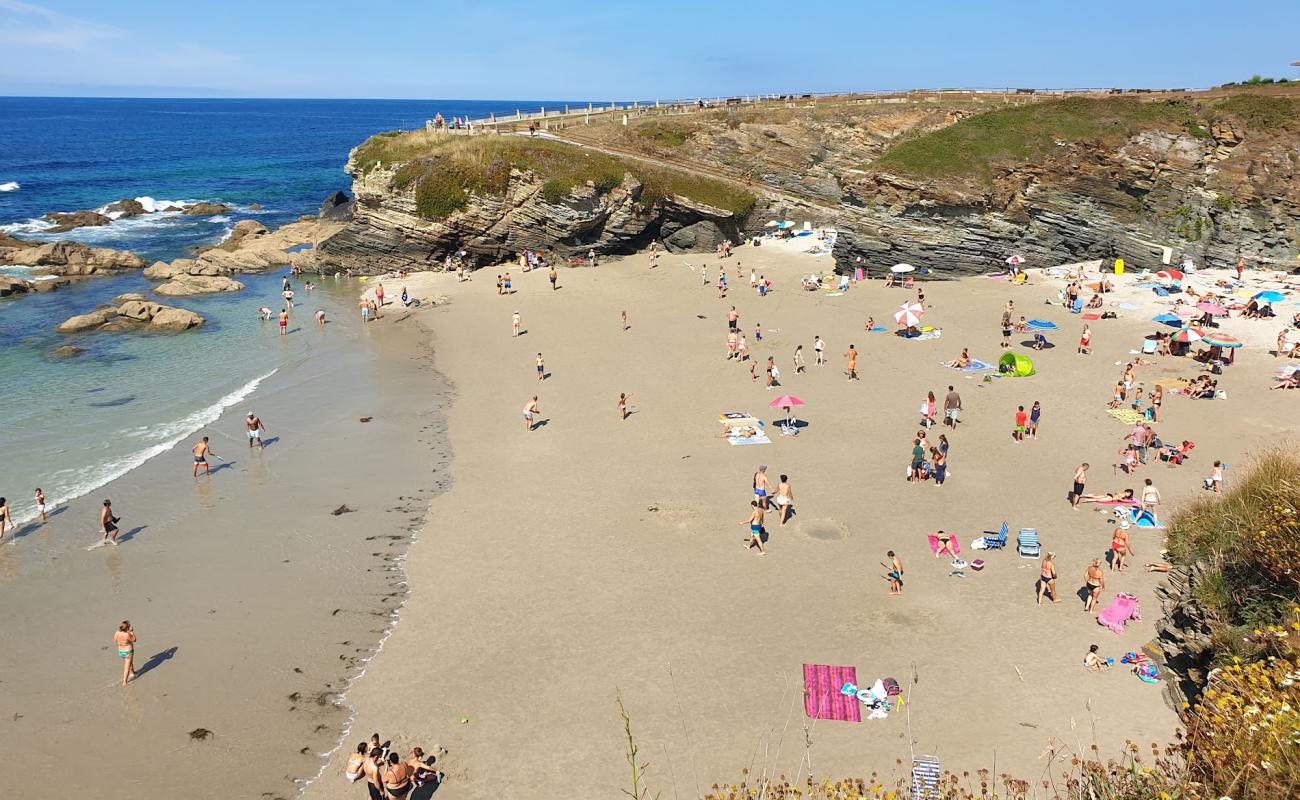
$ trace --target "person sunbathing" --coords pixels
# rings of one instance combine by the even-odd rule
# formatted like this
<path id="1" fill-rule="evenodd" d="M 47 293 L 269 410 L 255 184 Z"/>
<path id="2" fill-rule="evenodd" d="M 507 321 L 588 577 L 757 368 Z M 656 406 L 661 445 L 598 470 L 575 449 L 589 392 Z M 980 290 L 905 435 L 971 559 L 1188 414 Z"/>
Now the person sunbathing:
<path id="1" fill-rule="evenodd" d="M 936 559 L 945 553 L 956 559 L 957 554 L 953 545 L 953 537 L 941 530 L 937 532 L 936 537 L 939 545 L 935 553 Z"/>
<path id="2" fill-rule="evenodd" d="M 1281 389 L 1291 389 L 1300 388 L 1300 372 L 1296 372 L 1283 379 L 1277 384 L 1269 388 L 1270 390 Z"/>
<path id="3" fill-rule="evenodd" d="M 944 364 L 947 366 L 956 369 L 962 369 L 968 367 L 973 362 L 969 355 L 968 348 L 963 348 L 961 355 L 957 358 Z"/>
<path id="4" fill-rule="evenodd" d="M 1086 308 L 1091 309 L 1100 309 L 1104 305 L 1100 294 L 1094 293 L 1086 305 Z"/>
<path id="5" fill-rule="evenodd" d="M 1102 494 L 1092 493 L 1080 495 L 1081 502 L 1133 503 L 1136 504 L 1135 493 L 1133 489 L 1126 489 L 1118 493 L 1108 493 Z"/>

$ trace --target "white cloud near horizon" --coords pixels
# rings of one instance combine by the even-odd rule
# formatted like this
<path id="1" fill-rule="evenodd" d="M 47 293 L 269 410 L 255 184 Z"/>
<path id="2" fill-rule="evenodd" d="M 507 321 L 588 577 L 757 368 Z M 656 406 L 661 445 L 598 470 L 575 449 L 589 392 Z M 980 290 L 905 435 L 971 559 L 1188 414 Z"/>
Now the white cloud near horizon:
<path id="1" fill-rule="evenodd" d="M 23 46 L 69 50 L 81 50 L 96 42 L 118 38 L 124 35 L 124 31 L 114 27 L 77 18 L 41 6 L 14 0 L 0 0 L 0 43 Z"/>

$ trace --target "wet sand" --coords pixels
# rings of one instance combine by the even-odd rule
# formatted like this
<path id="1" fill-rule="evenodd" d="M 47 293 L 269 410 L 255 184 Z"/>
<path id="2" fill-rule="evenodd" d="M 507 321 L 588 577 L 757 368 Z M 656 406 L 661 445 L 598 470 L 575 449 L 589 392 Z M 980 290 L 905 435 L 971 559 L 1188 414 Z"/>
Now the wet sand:
<path id="1" fill-rule="evenodd" d="M 112 798 L 169 797 L 293 797 L 302 781 L 315 775 L 348 717 L 339 697 L 380 642 L 405 591 L 399 560 L 448 474 L 442 408 L 449 388 L 433 370 L 426 335 L 398 314 L 363 330 L 358 318 L 335 319 L 323 332 L 300 307 L 296 333 L 281 341 L 270 324 L 260 346 L 284 349 L 281 367 L 250 396 L 185 443 L 55 513 L 46 526 L 22 525 L 17 542 L 0 544 L 0 604 L 6 645 L 0 657 L 0 747 L 36 775 L 57 775 L 58 796 Z M 138 633 L 137 681 L 124 688 L 111 636 L 122 619 L 131 619 Z M 111 497 L 124 530 L 118 546 L 84 549 L 98 539 L 97 512 L 102 498 Z M 206 432 L 225 463 L 212 458 L 212 476 L 192 478 L 189 446 Z M 243 417 L 252 409 L 269 428 L 267 449 L 251 451 L 242 435 Z M 205 740 L 190 736 L 201 728 L 212 732 Z M 330 514 L 344 504 L 354 513 Z"/>
<path id="2" fill-rule="evenodd" d="M 1116 659 L 1153 638 L 1159 611 L 1144 564 L 1159 558 L 1160 533 L 1135 530 L 1130 571 L 1107 573 L 1106 603 L 1120 590 L 1138 595 L 1144 615 L 1120 637 L 1097 625 L 1077 595 L 1086 565 L 1104 554 L 1114 525 L 1093 506 L 1073 511 L 1065 500 L 1074 468 L 1091 462 L 1090 492 L 1135 488 L 1152 476 L 1170 508 L 1197 491 L 1215 457 L 1238 467 L 1245 452 L 1289 433 L 1295 398 L 1270 391 L 1272 357 L 1247 347 L 1222 379 L 1230 400 L 1167 399 L 1159 433 L 1166 441 L 1196 440 L 1195 457 L 1177 470 L 1155 464 L 1128 478 L 1111 467 L 1130 428 L 1104 412 L 1119 366 L 1153 325 L 1130 318 L 1093 322 L 1095 355 L 1075 354 L 1081 320 L 1043 302 L 1057 291 L 1048 280 L 1015 287 L 981 278 L 923 285 L 940 341 L 908 341 L 862 330 L 868 314 L 893 331 L 891 312 L 914 293 L 872 282 L 839 297 L 799 290 L 796 275 L 832 266 L 786 247 L 745 248 L 729 263 L 730 298 L 716 297 L 717 259 L 698 255 L 666 255 L 654 271 L 642 255 L 593 269 L 560 269 L 560 291 L 549 290 L 545 273 L 513 274 L 517 294 L 497 297 L 489 269 L 464 284 L 447 275 L 413 276 L 411 294 L 449 294 L 452 305 L 429 314 L 439 369 L 458 387 L 449 414 L 454 486 L 431 503 L 431 523 L 406 561 L 412 590 L 394 634 L 350 695 L 360 732 L 379 731 L 400 749 L 446 747 L 447 798 L 613 797 L 625 786 L 627 769 L 616 692 L 627 706 L 652 788 L 672 797 L 701 796 L 713 783 L 778 773 L 787 777 L 888 775 L 913 752 L 935 754 L 949 770 L 992 768 L 1036 781 L 1093 744 L 1114 755 L 1125 741 L 1168 741 L 1177 722 L 1162 693 L 1122 669 L 1091 675 L 1080 666 L 1090 643 Z M 771 393 L 725 356 L 726 308 L 734 302 L 755 357 L 778 356 L 785 391 L 807 400 L 802 434 L 761 446 L 733 447 L 715 436 L 721 411 L 750 411 L 772 422 Z M 862 685 L 890 675 L 911 690 L 910 713 L 854 724 L 805 718 L 801 664 L 855 665 Z M 942 529 L 958 534 L 967 560 L 971 539 L 1003 522 L 1038 529 L 1060 572 L 1058 605 L 1035 605 L 1038 564 L 1009 550 L 986 555 L 987 569 L 958 578 L 927 547 L 926 534 Z M 1009 297 L 1023 314 L 1060 322 L 1054 349 L 1034 354 L 1037 376 L 988 382 L 938 365 L 966 348 L 985 361 L 999 357 L 999 313 Z M 920 401 L 931 388 L 942 398 L 950 383 L 964 396 L 964 424 L 953 434 L 947 485 L 909 485 L 904 479 Z M 797 514 L 785 528 L 769 516 L 768 556 L 742 551 L 753 470 L 761 463 L 792 478 Z M 305 796 L 315 799 L 365 795 L 342 779 L 342 752 Z M 1011 440 L 1015 407 L 1043 403 L 1040 439 L 1019 444 Z M 1174 358 L 1139 370 L 1140 381 L 1195 374 L 1193 362 Z M 882 564 L 893 548 L 907 568 L 905 594 L 890 598 Z M 778 283 L 766 299 L 747 289 L 750 264 Z M 852 342 L 862 351 L 859 382 L 846 381 L 842 354 Z M 525 432 L 519 411 L 534 392 L 541 396 L 537 430 Z M 830 366 L 814 367 L 813 335 L 826 340 Z M 790 357 L 804 343 L 809 372 L 795 376 Z M 617 419 L 618 392 L 632 392 L 632 417 Z M 518 309 L 526 335 L 510 337 L 511 314 Z M 539 383 L 533 365 L 541 350 L 550 377 Z M 621 309 L 631 313 L 631 331 L 620 331 Z M 700 286 L 700 264 L 709 266 L 710 286 Z"/>

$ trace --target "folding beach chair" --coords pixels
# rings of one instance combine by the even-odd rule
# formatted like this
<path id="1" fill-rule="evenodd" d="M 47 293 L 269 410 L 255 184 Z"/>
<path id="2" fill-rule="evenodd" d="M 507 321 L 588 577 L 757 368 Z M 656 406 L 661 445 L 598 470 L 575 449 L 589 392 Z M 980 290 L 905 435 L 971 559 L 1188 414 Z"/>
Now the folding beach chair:
<path id="1" fill-rule="evenodd" d="M 984 537 L 985 545 L 985 549 L 992 550 L 1005 548 L 1009 534 L 1009 525 L 1005 520 L 999 529 L 996 533 L 986 532 Z"/>
<path id="2" fill-rule="evenodd" d="M 1017 548 L 1019 555 L 1023 558 L 1037 558 L 1041 556 L 1041 547 L 1036 529 L 1030 528 L 1021 528 L 1018 534 L 1018 541 Z"/>
<path id="3" fill-rule="evenodd" d="M 940 770 L 939 761 L 936 757 L 925 755 L 913 756 L 912 767 L 912 800 L 942 800 L 943 796 L 940 787 Z"/>

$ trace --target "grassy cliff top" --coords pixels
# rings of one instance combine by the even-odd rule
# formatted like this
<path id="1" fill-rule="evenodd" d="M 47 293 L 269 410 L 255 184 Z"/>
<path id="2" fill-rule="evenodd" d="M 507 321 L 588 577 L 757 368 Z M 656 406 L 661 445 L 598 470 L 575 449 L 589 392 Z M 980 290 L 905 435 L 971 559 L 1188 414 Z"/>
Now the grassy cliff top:
<path id="1" fill-rule="evenodd" d="M 738 186 L 724 181 L 626 159 L 551 140 L 509 136 L 463 136 L 417 131 L 381 133 L 362 144 L 354 155 L 354 165 L 364 173 L 380 165 L 400 165 L 393 182 L 400 190 L 414 185 L 418 210 L 424 218 L 440 219 L 465 207 L 471 194 L 499 196 L 506 192 L 511 168 L 532 171 L 544 179 L 543 195 L 550 202 L 560 202 L 570 191 L 591 182 L 601 194 L 622 184 L 625 174 L 632 174 L 643 186 L 640 204 L 648 208 L 673 195 L 745 216 L 756 202 L 753 194 Z"/>
<path id="2" fill-rule="evenodd" d="M 1217 99 L 1143 101 L 1135 97 L 1068 98 L 991 111 L 965 119 L 947 128 L 914 137 L 891 148 L 871 165 L 871 169 L 926 178 L 991 179 L 995 163 L 1038 163 L 1052 156 L 1059 142 L 1091 142 L 1114 146 L 1145 129 L 1177 130 L 1208 138 L 1210 125 L 1224 121 L 1249 130 L 1300 130 L 1300 103 L 1293 97 L 1243 93 Z"/>

